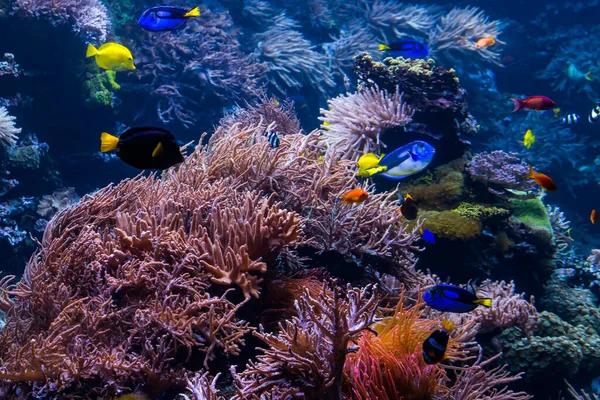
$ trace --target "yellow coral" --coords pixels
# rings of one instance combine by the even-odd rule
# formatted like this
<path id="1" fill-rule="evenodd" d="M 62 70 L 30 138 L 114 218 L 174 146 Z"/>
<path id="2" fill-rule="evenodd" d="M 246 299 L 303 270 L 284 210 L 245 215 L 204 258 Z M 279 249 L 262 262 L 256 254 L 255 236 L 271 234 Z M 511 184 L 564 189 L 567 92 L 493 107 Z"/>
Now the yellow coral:
<path id="1" fill-rule="evenodd" d="M 409 192 L 421 209 L 436 210 L 443 210 L 455 205 L 465 197 L 467 190 L 465 186 L 463 174 L 458 170 L 462 166 L 458 163 L 451 163 L 436 168 L 433 176 L 426 176 L 412 182 L 408 185 L 403 186 L 403 191 Z"/>
<path id="2" fill-rule="evenodd" d="M 485 221 L 491 219 L 495 217 L 502 218 L 506 218 L 510 213 L 510 211 L 503 208 L 495 207 L 493 206 L 487 207 L 483 205 L 463 202 L 457 208 L 452 210 L 452 211 L 464 217 L 474 220 L 481 221 Z"/>
<path id="3" fill-rule="evenodd" d="M 423 228 L 428 229 L 438 237 L 453 240 L 460 240 L 465 241 L 474 239 L 482 233 L 482 225 L 480 221 L 467 218 L 455 212 L 449 211 L 444 211 L 440 212 L 434 211 L 424 211 L 419 214 L 426 218 Z"/>

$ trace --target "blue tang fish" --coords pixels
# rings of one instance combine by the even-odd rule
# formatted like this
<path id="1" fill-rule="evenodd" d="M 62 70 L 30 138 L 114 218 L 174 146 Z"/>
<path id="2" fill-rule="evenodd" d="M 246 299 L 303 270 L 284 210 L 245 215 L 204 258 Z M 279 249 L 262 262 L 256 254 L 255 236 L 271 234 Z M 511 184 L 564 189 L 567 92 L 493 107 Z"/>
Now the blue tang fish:
<path id="1" fill-rule="evenodd" d="M 200 16 L 200 12 L 198 6 L 190 10 L 178 7 L 170 6 L 160 6 L 146 9 L 137 22 L 144 29 L 155 32 L 162 31 L 171 31 L 179 28 L 187 22 L 189 18 Z"/>
<path id="2" fill-rule="evenodd" d="M 489 308 L 492 304 L 492 299 L 488 298 L 478 298 L 473 288 L 470 284 L 468 290 L 452 285 L 440 284 L 429 289 L 423 296 L 424 301 L 432 308 L 443 312 L 464 313 L 469 312 L 481 305 Z"/>
<path id="3" fill-rule="evenodd" d="M 433 233 L 428 229 L 425 229 L 421 228 L 420 231 L 421 236 L 426 242 L 431 244 L 435 244 L 435 237 Z"/>
<path id="4" fill-rule="evenodd" d="M 387 51 L 394 57 L 401 57 L 414 59 L 419 58 L 425 58 L 429 53 L 428 49 L 425 43 L 417 40 L 398 40 L 388 44 L 379 44 L 379 51 Z"/>
<path id="5" fill-rule="evenodd" d="M 378 157 L 372 153 L 364 154 L 358 161 L 359 169 L 358 176 L 369 177 L 378 174 L 394 180 L 400 180 L 417 173 L 426 168 L 432 160 L 435 153 L 435 148 L 429 144 L 423 141 L 414 141 L 403 146 L 382 157 Z"/>

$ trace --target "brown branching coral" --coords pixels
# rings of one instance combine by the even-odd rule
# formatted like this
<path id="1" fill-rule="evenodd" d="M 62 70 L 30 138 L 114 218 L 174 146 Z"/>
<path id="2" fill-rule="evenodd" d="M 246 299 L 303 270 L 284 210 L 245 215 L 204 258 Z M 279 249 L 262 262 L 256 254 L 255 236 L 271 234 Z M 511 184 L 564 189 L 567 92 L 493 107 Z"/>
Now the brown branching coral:
<path id="1" fill-rule="evenodd" d="M 380 139 L 381 134 L 388 128 L 405 126 L 412 120 L 413 110 L 404 102 L 398 88 L 393 95 L 374 86 L 348 95 L 341 95 L 328 101 L 329 110 L 321 109 L 322 116 L 318 118 L 327 123 L 326 141 L 329 148 L 333 149 L 336 156 L 347 159 L 354 160 L 363 154 L 374 151 L 379 151 L 385 146 Z"/>
<path id="2" fill-rule="evenodd" d="M 371 286 L 360 289 L 349 287 L 345 290 L 334 283 L 330 289 L 327 284 L 323 284 L 320 296 L 314 296 L 307 290 L 304 295 L 296 304 L 297 316 L 281 324 L 279 334 L 271 334 L 261 331 L 254 334 L 270 346 L 258 358 L 258 363 L 251 363 L 245 371 L 237 375 L 238 399 L 255 398 L 286 398 L 301 396 L 305 398 L 341 398 L 344 364 L 348 353 L 355 349 L 350 344 L 356 342 L 363 331 L 373 323 L 378 300 L 377 296 L 371 293 Z"/>

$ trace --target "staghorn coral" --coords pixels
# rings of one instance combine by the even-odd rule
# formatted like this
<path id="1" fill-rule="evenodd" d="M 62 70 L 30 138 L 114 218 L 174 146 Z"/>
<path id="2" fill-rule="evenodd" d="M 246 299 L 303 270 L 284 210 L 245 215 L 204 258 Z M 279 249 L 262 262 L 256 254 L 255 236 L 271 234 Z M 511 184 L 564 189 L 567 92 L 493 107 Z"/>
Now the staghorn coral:
<path id="1" fill-rule="evenodd" d="M 4 107 L 0 107 L 0 143 L 5 147 L 10 147 L 15 145 L 18 138 L 18 134 L 21 132 L 21 128 L 16 128 L 14 121 L 16 118 L 8 114 L 8 110 Z"/>
<path id="2" fill-rule="evenodd" d="M 188 24 L 177 34 L 164 36 L 154 33 L 146 33 L 138 40 L 139 50 L 136 59 L 138 70 L 135 75 L 135 82 L 131 79 L 121 85 L 123 90 L 131 94 L 151 92 L 138 116 L 146 115 L 150 110 L 156 112 L 156 119 L 164 123 L 180 122 L 186 128 L 199 121 L 207 105 L 215 109 L 215 103 L 222 106 L 231 105 L 240 98 L 253 96 L 260 93 L 259 81 L 264 74 L 264 68 L 253 56 L 242 53 L 237 37 L 238 33 L 228 12 L 211 11 L 201 7 L 203 17 L 194 24 Z M 214 115 L 204 115 L 208 117 L 215 119 Z"/>
<path id="3" fill-rule="evenodd" d="M 257 357 L 257 363 L 251 362 L 243 373 L 237 374 L 233 370 L 238 394 L 234 399 L 257 398 L 286 398 L 293 397 L 316 398 L 342 398 L 343 373 L 349 345 L 357 342 L 363 330 L 368 329 L 373 322 L 379 296 L 371 293 L 371 286 L 359 289 L 348 286 L 345 290 L 334 283 L 329 287 L 325 282 L 318 296 L 313 296 L 308 289 L 295 306 L 298 315 L 280 325 L 280 333 L 270 334 L 262 330 L 253 333 L 270 347 Z"/>
<path id="4" fill-rule="evenodd" d="M 483 11 L 476 7 L 467 7 L 463 9 L 455 7 L 445 15 L 441 17 L 440 21 L 429 35 L 428 44 L 433 57 L 442 61 L 447 65 L 473 64 L 477 58 L 501 66 L 500 59 L 500 54 L 497 50 L 498 44 L 506 44 L 497 37 L 501 35 L 504 24 L 498 21 L 490 21 Z M 482 49 L 476 49 L 475 45 L 478 40 L 485 37 L 494 37 L 497 45 Z"/>
<path id="5" fill-rule="evenodd" d="M 111 30 L 111 24 L 107 9 L 101 1 L 97 0 L 57 0 L 53 1 L 43 0 L 15 0 L 13 6 L 13 12 L 19 15 L 25 15 L 28 17 L 46 20 L 55 26 L 69 24 L 74 32 L 83 39 L 87 41 L 93 41 L 98 45 L 104 43 Z"/>
<path id="6" fill-rule="evenodd" d="M 487 280 L 482 282 L 478 291 L 478 297 L 493 298 L 492 308 L 477 308 L 473 312 L 477 320 L 480 325 L 479 332 L 491 331 L 498 328 L 505 329 L 514 327 L 518 327 L 523 336 L 530 336 L 536 327 L 539 317 L 535 304 L 533 296 L 530 297 L 529 302 L 526 301 L 524 293 L 519 294 L 515 293 L 516 286 L 513 281 L 507 283 L 503 281 L 499 282 L 494 282 Z"/>
<path id="7" fill-rule="evenodd" d="M 314 46 L 297 30 L 299 24 L 282 13 L 271 20 L 269 29 L 252 37 L 257 44 L 257 50 L 260 61 L 264 63 L 267 70 L 268 82 L 272 90 L 282 94 L 286 94 L 286 89 L 299 88 L 309 86 L 322 94 L 327 94 L 335 84 L 327 67 L 327 60 L 325 55 L 316 51 Z"/>
<path id="8" fill-rule="evenodd" d="M 325 135 L 327 146 L 335 150 L 336 156 L 352 160 L 357 159 L 360 155 L 370 152 L 380 152 L 382 147 L 387 147 L 380 139 L 385 130 L 394 127 L 403 127 L 409 123 L 414 111 L 404 103 L 397 87 L 393 95 L 376 87 L 365 89 L 361 91 L 347 95 L 341 95 L 328 101 L 329 110 L 321 109 L 320 121 L 327 122 Z"/>
<path id="9" fill-rule="evenodd" d="M 514 195 L 513 191 L 532 192 L 531 196 L 535 196 L 537 191 L 537 186 L 533 180 L 524 177 L 529 171 L 529 165 L 518 158 L 517 153 L 508 153 L 501 150 L 479 153 L 467 165 L 466 170 L 474 181 L 485 186 L 489 192 L 498 197 L 505 200 Z"/>
<path id="10" fill-rule="evenodd" d="M 225 397 L 218 395 L 218 391 L 215 386 L 220 374 L 218 374 L 211 380 L 209 379 L 208 372 L 203 374 L 197 374 L 192 377 L 187 379 L 187 390 L 191 393 L 191 397 L 184 393 L 179 395 L 182 400 L 225 400 Z"/>

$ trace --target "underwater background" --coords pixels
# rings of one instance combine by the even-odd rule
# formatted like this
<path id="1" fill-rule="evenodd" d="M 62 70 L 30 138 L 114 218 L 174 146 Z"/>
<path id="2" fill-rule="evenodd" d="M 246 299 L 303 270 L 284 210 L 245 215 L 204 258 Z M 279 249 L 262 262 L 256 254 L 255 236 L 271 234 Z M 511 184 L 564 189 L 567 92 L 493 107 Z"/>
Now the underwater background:
<path id="1" fill-rule="evenodd" d="M 600 189 L 600 48 L 594 39 L 600 35 L 600 1 L 476 1 L 309 0 L 301 1 L 234 0 L 156 3 L 144 0 L 0 0 L 0 399 L 573 399 L 597 399 L 600 394 L 600 226 L 596 224 Z M 161 164 L 152 171 L 134 167 Z"/>

